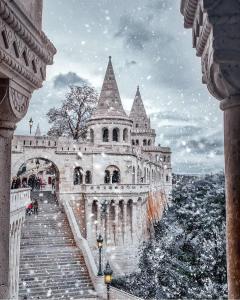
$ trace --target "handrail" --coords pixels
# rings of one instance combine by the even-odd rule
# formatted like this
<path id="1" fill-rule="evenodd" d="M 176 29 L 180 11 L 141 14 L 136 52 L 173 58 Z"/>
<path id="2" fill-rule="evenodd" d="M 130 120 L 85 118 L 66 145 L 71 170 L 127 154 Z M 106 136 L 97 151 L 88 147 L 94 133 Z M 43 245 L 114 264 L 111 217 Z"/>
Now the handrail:
<path id="1" fill-rule="evenodd" d="M 97 276 L 97 267 L 93 256 L 91 250 L 87 241 L 82 235 L 81 233 L 74 214 L 72 208 L 69 203 L 69 201 L 63 201 L 63 206 L 67 216 L 74 238 L 77 245 L 81 250 L 91 279 L 95 289 L 98 295 L 104 297 L 104 282 L 102 277 Z"/>

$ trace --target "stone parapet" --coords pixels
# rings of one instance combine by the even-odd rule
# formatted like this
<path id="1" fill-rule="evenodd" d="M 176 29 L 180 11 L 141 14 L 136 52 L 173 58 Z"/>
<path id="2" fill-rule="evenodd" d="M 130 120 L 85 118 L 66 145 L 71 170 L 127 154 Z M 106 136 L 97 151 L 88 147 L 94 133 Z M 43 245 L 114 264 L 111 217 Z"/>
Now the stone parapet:
<path id="1" fill-rule="evenodd" d="M 133 194 L 148 193 L 150 188 L 150 184 L 112 184 L 110 185 L 104 184 L 100 185 L 74 185 L 73 188 L 71 186 L 70 192 L 73 193 L 78 193 L 97 194 Z"/>
<path id="2" fill-rule="evenodd" d="M 25 189 L 19 189 L 11 190 L 10 203 L 10 235 L 9 246 L 10 250 L 9 257 L 9 293 L 10 299 L 18 299 L 19 279 L 19 269 L 20 251 L 20 247 L 21 229 L 25 219 L 25 209 L 27 204 L 31 202 L 30 195 L 30 189 L 29 188 Z"/>

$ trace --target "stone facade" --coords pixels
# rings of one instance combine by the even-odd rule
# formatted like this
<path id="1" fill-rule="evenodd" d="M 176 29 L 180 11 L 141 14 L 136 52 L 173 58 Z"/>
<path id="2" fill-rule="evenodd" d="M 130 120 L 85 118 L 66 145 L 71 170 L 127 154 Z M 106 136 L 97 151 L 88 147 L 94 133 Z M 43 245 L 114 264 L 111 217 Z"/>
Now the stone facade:
<path id="1" fill-rule="evenodd" d="M 88 124 L 88 137 L 86 141 L 78 142 L 65 138 L 56 139 L 43 136 L 14 136 L 12 150 L 12 177 L 16 175 L 22 164 L 35 158 L 40 158 L 51 161 L 57 169 L 56 186 L 60 202 L 69 201 L 76 214 L 81 219 L 79 223 L 81 232 L 85 232 L 88 242 L 94 253 L 96 252 L 96 236 L 101 233 L 107 246 L 107 251 L 111 253 L 113 266 L 118 273 L 121 269 L 126 272 L 136 269 L 136 252 L 139 244 L 148 237 L 149 233 L 147 210 L 149 193 L 162 192 L 163 198 L 158 200 L 164 208 L 171 193 L 172 185 L 171 151 L 168 147 L 155 146 L 155 132 L 150 125 L 150 120 L 147 116 L 138 87 L 130 116 L 127 115 L 123 108 L 114 73 L 111 58 L 108 65 L 98 105 Z M 130 255 L 126 246 L 131 247 L 132 251 L 128 261 L 125 257 Z M 82 207 L 80 211 L 76 211 L 78 207 Z"/>
<path id="2" fill-rule="evenodd" d="M 0 0 L 0 100 L 0 184 L 1 186 L 0 199 L 0 299 L 7 299 L 9 296 L 9 249 L 10 227 L 10 183 L 11 161 L 11 141 L 16 125 L 26 114 L 33 91 L 41 87 L 46 77 L 46 66 L 53 63 L 53 57 L 56 52 L 55 48 L 42 31 L 42 0 L 28 0 L 24 1 L 16 0 Z"/>

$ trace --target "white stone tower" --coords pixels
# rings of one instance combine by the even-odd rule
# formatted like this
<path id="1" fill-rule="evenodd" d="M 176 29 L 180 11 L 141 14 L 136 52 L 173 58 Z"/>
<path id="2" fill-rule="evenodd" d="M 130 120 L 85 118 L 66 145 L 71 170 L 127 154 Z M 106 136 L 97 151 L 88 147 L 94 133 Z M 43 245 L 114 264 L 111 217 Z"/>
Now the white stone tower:
<path id="1" fill-rule="evenodd" d="M 114 72 L 111 60 L 109 56 L 109 60 L 98 104 L 96 110 L 88 124 L 89 126 L 89 134 L 90 140 L 93 144 L 98 145 L 107 145 L 111 144 L 126 145 L 130 145 L 131 141 L 130 139 L 132 124 L 133 123 L 127 115 L 123 108 Z M 105 123 L 106 127 L 101 126 Z"/>
<path id="2" fill-rule="evenodd" d="M 156 134 L 154 129 L 151 129 L 151 125 L 150 118 L 148 118 L 142 99 L 139 88 L 139 86 L 138 86 L 130 114 L 130 118 L 133 122 L 132 137 L 132 145 L 139 146 L 151 146 L 155 144 L 155 138 Z"/>

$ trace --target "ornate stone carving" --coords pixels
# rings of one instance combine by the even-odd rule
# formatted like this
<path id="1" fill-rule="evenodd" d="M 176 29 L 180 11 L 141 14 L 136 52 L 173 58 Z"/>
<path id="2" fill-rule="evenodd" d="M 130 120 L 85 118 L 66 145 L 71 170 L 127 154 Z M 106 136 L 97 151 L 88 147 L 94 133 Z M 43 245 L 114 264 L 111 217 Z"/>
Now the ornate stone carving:
<path id="1" fill-rule="evenodd" d="M 222 0 L 205 0 L 201 1 L 191 0 L 183 0 L 181 10 L 184 15 L 184 23 L 187 28 L 192 27 L 193 31 L 193 45 L 197 51 L 197 55 L 202 57 L 203 82 L 206 83 L 211 94 L 218 99 L 221 100 L 240 93 L 240 13 L 240 0 L 230 0 L 226 1 Z"/>

